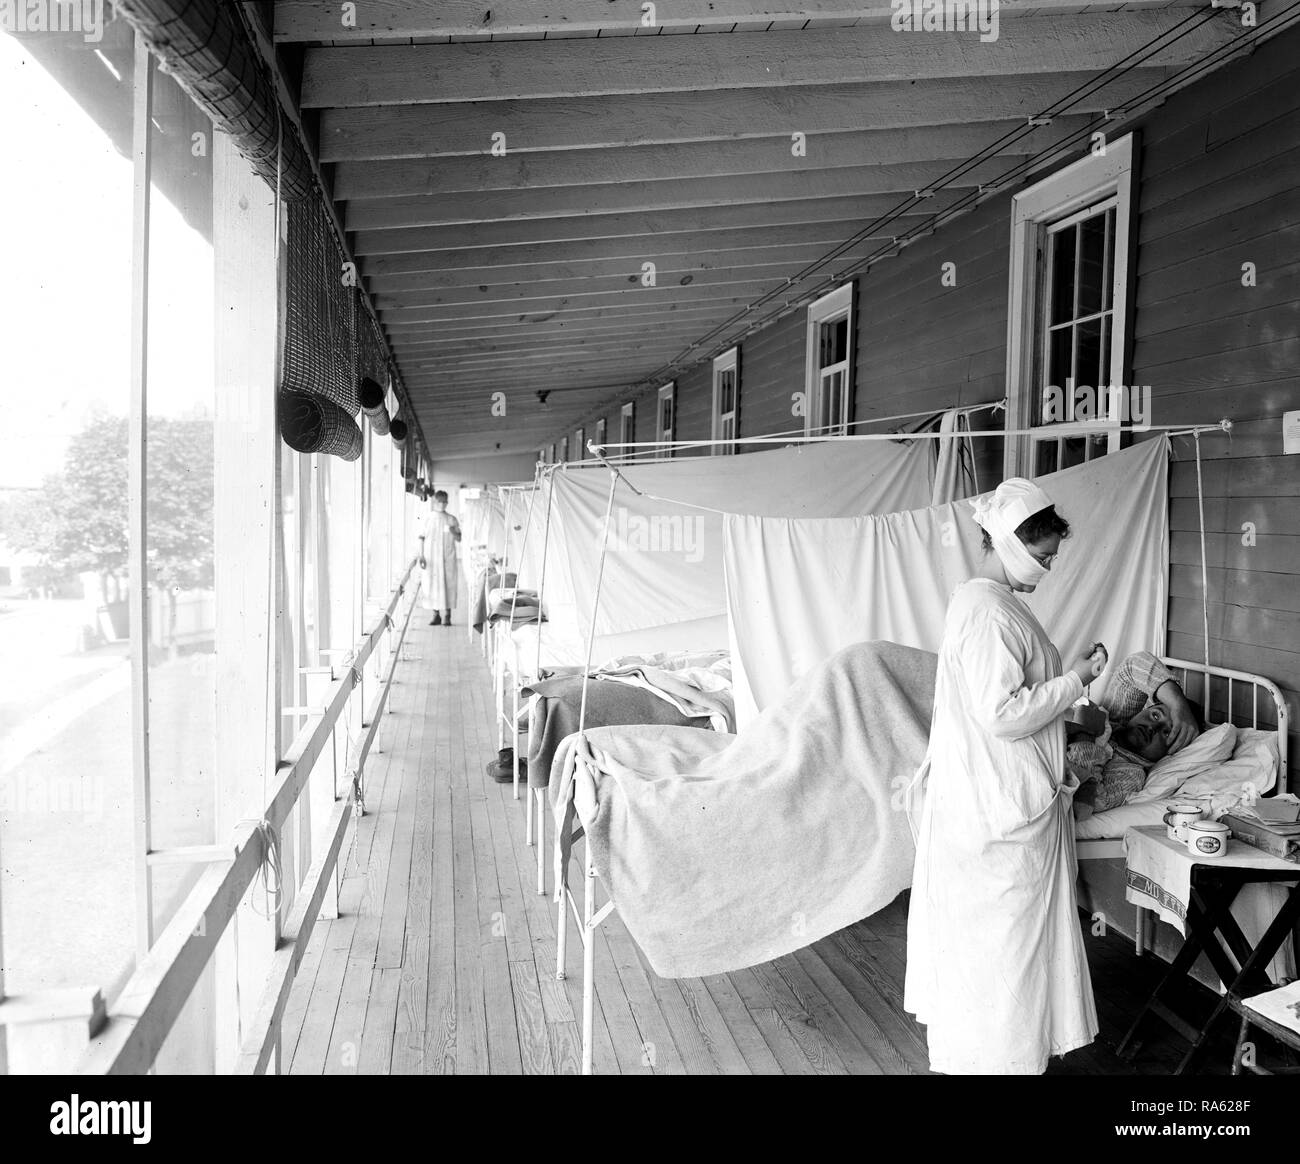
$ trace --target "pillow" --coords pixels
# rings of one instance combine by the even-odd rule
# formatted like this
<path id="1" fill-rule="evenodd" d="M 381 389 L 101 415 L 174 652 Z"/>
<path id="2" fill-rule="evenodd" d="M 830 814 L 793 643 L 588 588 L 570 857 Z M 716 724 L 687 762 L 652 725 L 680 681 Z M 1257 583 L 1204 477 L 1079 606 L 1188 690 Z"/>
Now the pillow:
<path id="1" fill-rule="evenodd" d="M 1238 802 L 1244 796 L 1247 785 L 1252 785 L 1257 794 L 1266 794 L 1276 785 L 1279 763 L 1276 732 L 1244 728 L 1238 730 L 1236 745 L 1230 759 L 1186 781 L 1178 790 L 1179 795 L 1196 796 L 1233 794 Z"/>
<path id="2" fill-rule="evenodd" d="M 1146 784 L 1128 803 L 1139 803 L 1166 797 L 1190 780 L 1203 774 L 1232 756 L 1237 741 L 1237 729 L 1233 724 L 1224 723 L 1211 728 L 1177 753 L 1164 757 L 1150 770 Z"/>

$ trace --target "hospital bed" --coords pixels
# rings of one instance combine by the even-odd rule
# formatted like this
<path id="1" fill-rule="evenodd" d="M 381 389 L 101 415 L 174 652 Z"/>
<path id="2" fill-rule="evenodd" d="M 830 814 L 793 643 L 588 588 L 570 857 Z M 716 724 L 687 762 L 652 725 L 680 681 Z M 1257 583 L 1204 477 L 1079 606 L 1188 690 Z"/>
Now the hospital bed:
<path id="1" fill-rule="evenodd" d="M 1234 723 L 1252 746 L 1264 739 L 1269 749 L 1267 767 L 1249 779 L 1265 795 L 1285 780 L 1287 752 L 1287 709 L 1277 686 L 1262 676 L 1165 657 L 1164 662 L 1174 671 L 1190 698 L 1201 700 L 1208 723 Z M 566 873 L 568 862 L 557 846 L 557 867 L 562 873 L 557 888 L 559 915 L 557 976 L 564 977 L 564 951 L 568 929 L 567 918 L 571 913 L 583 944 L 584 1071 L 590 1071 L 590 1029 L 594 931 L 616 906 L 611 898 L 598 905 L 596 884 L 599 875 L 589 849 L 580 858 L 583 889 L 580 900 L 575 888 L 570 890 Z M 1096 815 L 1093 828 L 1107 832 L 1105 818 L 1110 815 L 1115 822 L 1115 835 L 1077 841 L 1081 879 L 1086 881 L 1089 868 L 1099 868 L 1115 858 L 1123 858 L 1122 831 L 1135 823 L 1158 823 L 1165 810 L 1165 802 L 1178 796 L 1177 787 L 1140 810 L 1146 817 L 1135 821 L 1113 816 L 1118 810 Z M 610 733 L 618 729 L 597 729 L 592 737 L 595 748 L 617 748 L 620 760 L 635 767 L 636 752 L 630 733 L 616 740 Z M 1140 910 L 1135 917 L 1139 953 L 1146 950 L 1147 919 Z M 701 732 L 698 745 L 688 745 L 708 753 L 723 745 L 711 745 Z M 683 744 L 683 736 L 663 736 L 665 744 Z M 586 835 L 581 826 L 572 834 L 575 840 Z M 912 775 L 900 772 L 892 783 Z M 566 742 L 579 748 L 578 736 Z M 1258 728 L 1262 717 L 1268 730 Z M 1114 911 L 1106 910 L 1108 917 L 1118 916 Z"/>
<path id="2" fill-rule="evenodd" d="M 588 659 L 587 643 L 578 629 L 576 611 L 570 606 L 546 604 L 546 621 L 515 624 L 504 618 L 484 627 L 492 638 L 493 688 L 499 750 L 511 743 L 514 758 L 513 791 L 518 800 L 521 781 L 527 785 L 526 841 L 537 848 L 537 894 L 545 894 L 545 837 L 546 781 L 529 781 L 521 772 L 519 739 L 522 717 L 530 713 L 532 700 L 523 696 L 524 689 L 543 674 L 583 671 Z M 681 647 L 693 637 L 675 627 L 654 628 L 634 639 L 618 636 L 598 640 L 599 650 L 591 665 L 599 667 L 621 649 L 629 655 L 665 657 L 662 667 L 673 670 L 683 655 L 695 658 L 702 667 L 706 655 L 715 661 L 730 654 L 725 650 L 702 652 Z M 665 701 L 653 694 L 619 683 L 620 693 L 634 707 L 639 700 L 645 714 L 630 714 L 621 723 L 689 723 L 695 720 L 664 714 Z M 544 773 L 549 773 L 550 753 L 529 759 L 531 764 L 542 763 Z M 649 647 L 664 644 L 664 651 L 649 651 Z"/>
<path id="3" fill-rule="evenodd" d="M 1167 657 L 1161 661 L 1176 674 L 1187 697 L 1199 701 L 1204 711 L 1207 728 L 1219 723 L 1234 723 L 1243 728 L 1248 723 L 1253 734 L 1242 743 L 1255 744 L 1264 736 L 1276 749 L 1276 774 L 1270 783 L 1262 778 L 1256 785 L 1263 795 L 1273 795 L 1286 784 L 1288 756 L 1288 709 L 1281 691 L 1272 681 L 1252 673 Z M 1176 787 L 1156 799 L 1125 805 L 1097 814 L 1076 825 L 1076 854 L 1080 862 L 1080 881 L 1086 893 L 1100 879 L 1084 862 L 1125 860 L 1123 833 L 1130 827 L 1161 824 L 1168 801 L 1179 799 Z M 1135 906 L 1133 939 L 1138 955 L 1150 950 L 1151 920 L 1148 910 Z M 1113 894 L 1100 889 L 1092 905 L 1112 919 L 1127 912 L 1126 903 L 1109 901 Z M 1261 707 L 1274 725 L 1265 732 L 1260 729 Z M 1214 696 L 1222 696 L 1216 708 Z M 1118 908 L 1106 909 L 1105 904 L 1113 904 Z"/>

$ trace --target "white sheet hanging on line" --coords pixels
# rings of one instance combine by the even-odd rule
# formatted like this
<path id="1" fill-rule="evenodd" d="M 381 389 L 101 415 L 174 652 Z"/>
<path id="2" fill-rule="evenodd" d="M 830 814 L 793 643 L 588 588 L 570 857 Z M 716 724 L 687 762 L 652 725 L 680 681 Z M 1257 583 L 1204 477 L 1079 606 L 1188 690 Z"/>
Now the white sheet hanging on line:
<path id="1" fill-rule="evenodd" d="M 971 577 L 982 558 L 980 531 L 971 518 L 971 501 L 964 501 L 876 517 L 798 520 L 729 515 L 726 522 L 726 572 L 738 724 L 742 727 L 815 664 L 852 642 L 882 639 L 932 651 L 938 650 L 949 596 L 957 583 Z M 1073 529 L 1047 579 L 1026 600 L 1066 659 L 1099 640 L 1109 649 L 1112 669 L 1132 650 L 1164 651 L 1168 569 L 1167 468 L 1169 441 L 1162 437 L 1038 480 Z M 1092 693 L 1104 691 L 1105 674 Z"/>
<path id="2" fill-rule="evenodd" d="M 621 467 L 625 477 L 638 489 L 671 502 L 638 495 L 621 482 L 615 500 L 601 601 L 595 620 L 598 636 L 663 625 L 725 616 L 722 514 L 705 510 L 790 517 L 843 517 L 911 508 L 928 503 L 931 482 L 929 442 L 906 444 L 883 441 L 815 444 L 736 456 L 687 457 L 652 465 Z M 556 474 L 552 537 L 559 522 L 562 552 L 584 634 L 589 620 L 610 481 L 608 468 L 559 470 Z M 788 596 L 797 602 L 797 589 Z"/>
<path id="3" fill-rule="evenodd" d="M 932 442 L 936 447 L 936 464 L 930 505 L 938 505 L 971 496 L 976 490 L 970 487 L 969 474 L 973 474 L 974 438 L 960 434 L 969 431 L 968 414 L 958 409 L 949 409 L 941 419 L 939 432 L 949 435 Z M 971 461 L 968 469 L 963 467 L 963 457 Z"/>

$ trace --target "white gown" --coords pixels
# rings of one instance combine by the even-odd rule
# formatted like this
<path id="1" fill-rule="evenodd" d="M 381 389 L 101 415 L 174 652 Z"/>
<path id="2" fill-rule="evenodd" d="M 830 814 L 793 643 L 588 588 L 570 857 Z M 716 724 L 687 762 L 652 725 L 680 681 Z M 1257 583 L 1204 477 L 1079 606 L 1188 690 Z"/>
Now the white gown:
<path id="1" fill-rule="evenodd" d="M 1065 777 L 1063 712 L 1084 692 L 1077 674 L 1062 675 L 1061 657 L 1034 616 L 1006 585 L 976 578 L 957 587 L 949 605 L 940 655 L 909 915 L 904 1006 L 926 1025 L 932 1070 L 952 1074 L 1030 1074 L 1043 1072 L 1049 1058 L 1091 1043 L 1097 1032 L 1096 1012 L 1075 897 L 1076 863 L 1071 805 L 1076 783 Z"/>
<path id="2" fill-rule="evenodd" d="M 455 609 L 458 586 L 457 555 L 457 542 L 453 533 L 452 515 L 444 511 L 431 510 L 424 526 L 424 554 L 427 564 L 423 572 L 422 587 L 422 602 L 426 609 L 441 611 Z"/>

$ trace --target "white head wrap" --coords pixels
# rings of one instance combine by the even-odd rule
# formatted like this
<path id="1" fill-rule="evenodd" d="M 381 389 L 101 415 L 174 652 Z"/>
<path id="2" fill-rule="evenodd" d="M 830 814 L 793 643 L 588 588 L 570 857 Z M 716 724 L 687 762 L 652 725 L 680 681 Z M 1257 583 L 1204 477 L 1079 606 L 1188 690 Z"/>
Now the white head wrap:
<path id="1" fill-rule="evenodd" d="M 1023 478 L 1010 478 L 1001 483 L 993 493 L 979 496 L 972 501 L 974 521 L 989 533 L 994 550 L 1010 578 L 1031 590 L 1046 575 L 1047 570 L 1026 548 L 1015 531 L 1028 517 L 1054 504 L 1045 492 L 1032 482 Z"/>

